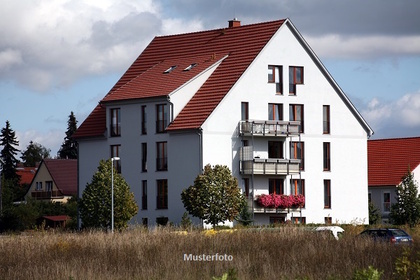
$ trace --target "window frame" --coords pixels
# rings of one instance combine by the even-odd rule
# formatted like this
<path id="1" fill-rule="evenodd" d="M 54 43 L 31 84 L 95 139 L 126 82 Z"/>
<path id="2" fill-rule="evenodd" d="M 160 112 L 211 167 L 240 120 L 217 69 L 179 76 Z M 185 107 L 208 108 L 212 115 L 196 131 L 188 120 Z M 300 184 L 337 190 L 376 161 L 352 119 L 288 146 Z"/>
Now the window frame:
<path id="1" fill-rule="evenodd" d="M 161 142 L 156 142 L 156 171 L 167 171 L 168 169 L 167 147 L 167 141 L 159 141 Z"/>
<path id="2" fill-rule="evenodd" d="M 141 134 L 143 135 L 147 135 L 147 110 L 146 112 L 147 107 L 146 105 L 142 105 L 141 108 Z"/>
<path id="3" fill-rule="evenodd" d="M 168 209 L 168 180 L 166 179 L 158 179 L 156 182 L 157 186 L 156 191 L 157 189 L 156 196 L 156 209 Z"/>
<path id="4" fill-rule="evenodd" d="M 268 65 L 268 75 L 267 79 L 268 83 L 272 84 L 273 82 L 276 86 L 276 94 L 278 95 L 282 95 L 283 93 L 283 67 L 279 65 Z M 270 71 L 271 69 L 271 73 L 270 75 Z M 271 78 L 270 80 L 270 76 L 271 74 Z"/>
<path id="5" fill-rule="evenodd" d="M 282 121 L 283 119 L 284 114 L 283 105 L 282 103 L 268 103 L 268 120 L 278 121 Z"/>
<path id="6" fill-rule="evenodd" d="M 331 209 L 331 180 L 327 179 L 325 179 L 324 182 L 324 209 Z"/>
<path id="7" fill-rule="evenodd" d="M 304 67 L 302 66 L 289 66 L 289 95 L 297 95 L 297 90 L 296 85 L 300 84 L 304 84 Z M 300 69 L 301 75 L 300 80 L 298 80 L 298 69 Z"/>
<path id="8" fill-rule="evenodd" d="M 142 210 L 147 210 L 148 206 L 147 203 L 148 202 L 147 199 L 147 180 L 142 180 Z"/>
<path id="9" fill-rule="evenodd" d="M 290 159 L 300 159 L 300 169 L 302 172 L 305 168 L 305 146 L 303 141 L 291 141 L 290 144 Z M 299 154 L 299 150 L 300 148 L 300 152 Z"/>
<path id="10" fill-rule="evenodd" d="M 305 196 L 305 179 L 290 179 L 290 194 L 293 195 L 301 195 Z"/>
<path id="11" fill-rule="evenodd" d="M 147 172 L 147 142 L 143 142 L 142 145 L 142 172 Z"/>
<path id="12" fill-rule="evenodd" d="M 383 191 L 382 194 L 382 209 L 384 213 L 389 213 L 391 210 L 391 192 L 389 191 Z M 389 201 L 385 201 L 385 195 L 388 195 L 389 199 Z"/>
<path id="13" fill-rule="evenodd" d="M 168 108 L 167 104 L 163 103 L 161 104 L 156 104 L 156 133 L 165 133 L 168 122 Z"/>
<path id="14" fill-rule="evenodd" d="M 289 121 L 300 121 L 299 130 L 300 133 L 304 133 L 304 105 L 302 104 L 289 104 Z M 300 108 L 300 114 L 298 114 L 298 108 Z"/>
<path id="15" fill-rule="evenodd" d="M 113 137 L 120 137 L 121 135 L 121 108 L 111 108 L 110 111 L 110 136 Z"/>
<path id="16" fill-rule="evenodd" d="M 329 142 L 323 142 L 323 171 L 331 171 L 331 143 Z"/>
<path id="17" fill-rule="evenodd" d="M 245 121 L 249 120 L 249 102 L 241 102 L 241 120 Z"/>
<path id="18" fill-rule="evenodd" d="M 322 111 L 323 117 L 323 134 L 329 134 L 331 133 L 330 128 L 330 105 L 323 105 L 323 113 Z"/>
<path id="19" fill-rule="evenodd" d="M 282 195 L 284 194 L 284 179 L 276 178 L 269 178 L 269 194 L 273 194 Z"/>

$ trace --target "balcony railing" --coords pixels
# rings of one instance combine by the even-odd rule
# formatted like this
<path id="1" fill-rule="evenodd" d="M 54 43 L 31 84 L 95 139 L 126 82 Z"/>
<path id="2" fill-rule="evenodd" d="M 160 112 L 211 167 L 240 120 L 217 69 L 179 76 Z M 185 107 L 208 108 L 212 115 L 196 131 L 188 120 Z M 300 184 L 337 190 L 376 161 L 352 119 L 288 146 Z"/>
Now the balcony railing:
<path id="1" fill-rule="evenodd" d="M 59 198 L 63 197 L 63 195 L 60 191 L 54 190 L 56 191 L 35 191 L 31 192 L 32 197 L 36 199 L 46 199 Z"/>
<path id="2" fill-rule="evenodd" d="M 297 207 L 287 208 L 274 208 L 264 207 L 258 204 L 258 202 L 256 200 L 257 196 L 253 199 L 250 197 L 251 198 L 247 199 L 249 209 L 253 210 L 254 213 L 258 213 L 277 214 L 283 214 L 293 212 L 300 212 L 302 208 Z"/>
<path id="3" fill-rule="evenodd" d="M 254 120 L 250 121 L 239 121 L 239 131 L 240 135 L 244 135 L 245 136 L 249 135 L 260 136 L 283 136 L 285 137 L 289 135 L 299 135 L 300 131 L 300 121 L 285 121 L 263 120 Z"/>
<path id="4" fill-rule="evenodd" d="M 299 174 L 300 170 L 300 159 L 271 159 L 273 158 L 266 159 L 255 158 L 251 160 L 241 160 L 240 165 L 240 169 L 242 174 L 246 174 L 269 175 L 280 175 Z"/>

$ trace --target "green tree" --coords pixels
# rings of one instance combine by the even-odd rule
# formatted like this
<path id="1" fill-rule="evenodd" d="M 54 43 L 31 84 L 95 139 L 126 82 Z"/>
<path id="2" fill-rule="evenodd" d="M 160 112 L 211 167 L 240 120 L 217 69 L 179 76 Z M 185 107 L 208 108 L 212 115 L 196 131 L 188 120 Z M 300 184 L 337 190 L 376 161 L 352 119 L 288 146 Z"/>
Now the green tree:
<path id="1" fill-rule="evenodd" d="M 3 148 L 0 154 L 0 160 L 1 164 L 2 174 L 4 176 L 4 180 L 17 180 L 20 178 L 16 172 L 16 167 L 19 162 L 15 157 L 19 151 L 15 146 L 20 145 L 16 138 L 15 132 L 11 129 L 9 121 L 6 121 L 6 127 L 1 130 L 0 140 L 0 144 Z"/>
<path id="2" fill-rule="evenodd" d="M 97 172 L 94 174 L 91 182 L 87 184 L 82 196 L 79 202 L 81 219 L 82 219 L 83 227 L 90 228 L 111 228 L 111 168 L 113 168 L 114 178 L 114 229 L 122 229 L 127 227 L 129 220 L 137 214 L 138 207 L 134 198 L 134 194 L 130 192 L 130 188 L 122 176 L 111 166 L 111 160 L 101 160 Z"/>
<path id="3" fill-rule="evenodd" d="M 413 227 L 420 222 L 420 197 L 418 194 L 418 187 L 417 183 L 414 179 L 414 176 L 409 170 L 406 175 L 402 179 L 401 184 L 397 186 L 396 190 L 397 196 L 397 202 L 391 206 L 390 219 L 392 223 L 398 225 L 407 224 L 411 227 Z"/>
<path id="4" fill-rule="evenodd" d="M 369 224 L 377 224 L 381 222 L 381 218 L 380 211 L 372 202 L 369 202 L 368 208 L 369 212 Z"/>
<path id="5" fill-rule="evenodd" d="M 185 208 L 192 216 L 197 217 L 214 226 L 227 220 L 232 221 L 239 213 L 243 204 L 244 199 L 240 192 L 238 185 L 237 179 L 231 175 L 231 172 L 227 166 L 215 165 L 217 166 L 206 165 L 203 174 L 197 176 L 193 185 L 182 191 L 181 198 Z"/>
<path id="6" fill-rule="evenodd" d="M 33 141 L 30 141 L 30 143 L 27 147 L 27 148 L 22 154 L 21 158 L 25 167 L 31 167 L 35 166 L 40 163 L 43 159 L 48 158 L 50 158 L 50 154 L 51 150 L 46 148 L 40 144 L 36 143 L 33 143 Z"/>
<path id="7" fill-rule="evenodd" d="M 62 159 L 77 159 L 77 143 L 72 137 L 72 136 L 75 132 L 77 129 L 77 123 L 76 116 L 75 118 L 73 111 L 69 116 L 68 123 L 68 127 L 66 132 L 66 136 L 62 145 L 59 151 L 58 152 L 58 157 Z"/>

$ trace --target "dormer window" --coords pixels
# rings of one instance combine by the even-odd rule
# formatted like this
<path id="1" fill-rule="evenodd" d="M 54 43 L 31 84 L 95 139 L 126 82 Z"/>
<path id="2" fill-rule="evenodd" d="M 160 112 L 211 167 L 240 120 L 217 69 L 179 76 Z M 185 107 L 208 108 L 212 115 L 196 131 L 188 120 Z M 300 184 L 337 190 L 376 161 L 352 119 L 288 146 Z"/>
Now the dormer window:
<path id="1" fill-rule="evenodd" d="M 182 71 L 189 71 L 196 66 L 197 66 L 197 63 L 193 63 L 191 64 Z"/>
<path id="2" fill-rule="evenodd" d="M 173 65 L 175 66 L 172 66 L 162 73 L 166 74 L 170 73 L 175 69 L 177 68 L 177 65 Z"/>

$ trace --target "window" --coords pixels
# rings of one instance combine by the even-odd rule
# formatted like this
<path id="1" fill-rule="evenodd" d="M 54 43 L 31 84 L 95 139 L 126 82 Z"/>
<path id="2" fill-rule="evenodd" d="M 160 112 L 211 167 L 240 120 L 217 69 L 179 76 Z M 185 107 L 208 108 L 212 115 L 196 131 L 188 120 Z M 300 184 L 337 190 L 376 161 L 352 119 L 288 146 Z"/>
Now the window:
<path id="1" fill-rule="evenodd" d="M 300 159 L 300 170 L 304 170 L 304 142 L 291 142 L 290 145 L 290 159 Z"/>
<path id="2" fill-rule="evenodd" d="M 51 192 L 53 189 L 53 182 L 51 181 L 47 181 L 45 182 L 46 190 L 46 191 Z"/>
<path id="3" fill-rule="evenodd" d="M 249 178 L 243 178 L 242 180 L 242 184 L 244 192 L 246 198 L 249 198 L 249 192 L 250 194 L 249 187 Z"/>
<path id="4" fill-rule="evenodd" d="M 272 224 L 281 224 L 285 223 L 285 217 L 283 216 L 270 216 L 269 219 L 269 223 Z"/>
<path id="5" fill-rule="evenodd" d="M 323 105 L 323 134 L 330 134 L 330 106 L 328 105 Z"/>
<path id="6" fill-rule="evenodd" d="M 142 183 L 142 210 L 147 210 L 147 180 L 143 180 Z"/>
<path id="7" fill-rule="evenodd" d="M 148 226 L 148 218 L 142 218 L 142 225 L 147 228 Z"/>
<path id="8" fill-rule="evenodd" d="M 329 171 L 331 170 L 330 161 L 330 143 L 328 142 L 324 142 L 323 145 L 323 170 L 325 171 Z"/>
<path id="9" fill-rule="evenodd" d="M 289 120 L 292 121 L 300 121 L 299 130 L 300 134 L 304 132 L 304 106 L 302 105 L 294 104 L 290 104 L 289 107 Z"/>
<path id="10" fill-rule="evenodd" d="M 329 180 L 324 180 L 324 208 L 326 209 L 330 209 L 331 207 L 331 181 Z"/>
<path id="11" fill-rule="evenodd" d="M 276 87 L 276 93 L 278 94 L 282 94 L 283 89 L 282 74 L 282 68 L 281 66 L 277 66 L 269 65 L 268 68 L 268 83 L 275 83 Z"/>
<path id="12" fill-rule="evenodd" d="M 283 179 L 269 179 L 269 194 L 276 194 L 280 195 L 284 194 L 283 183 Z"/>
<path id="13" fill-rule="evenodd" d="M 35 190 L 38 190 L 36 191 L 41 190 L 42 190 L 42 182 L 36 182 L 36 186 Z"/>
<path id="14" fill-rule="evenodd" d="M 168 116 L 168 112 L 167 105 L 165 104 L 158 104 L 160 105 L 156 105 L 156 133 L 164 133 L 167 125 Z"/>
<path id="15" fill-rule="evenodd" d="M 164 180 L 157 180 L 157 209 L 168 209 L 168 184 L 166 179 L 162 179 Z"/>
<path id="16" fill-rule="evenodd" d="M 383 195 L 383 212 L 390 212 L 391 206 L 391 196 L 390 192 L 384 192 Z"/>
<path id="17" fill-rule="evenodd" d="M 196 66 L 197 66 L 197 63 L 193 63 L 191 64 L 182 71 L 189 71 Z"/>
<path id="18" fill-rule="evenodd" d="M 165 74 L 171 73 L 173 70 L 177 68 L 177 67 L 178 66 L 174 65 L 172 66 L 163 72 Z"/>
<path id="19" fill-rule="evenodd" d="M 332 223 L 332 217 L 324 217 L 324 223 L 327 225 L 331 225 Z"/>
<path id="20" fill-rule="evenodd" d="M 241 102 L 241 120 L 248 120 L 249 118 L 249 103 L 247 102 Z"/>
<path id="21" fill-rule="evenodd" d="M 142 172 L 147 172 L 147 143 L 142 143 Z"/>
<path id="22" fill-rule="evenodd" d="M 283 142 L 279 141 L 268 141 L 268 157 L 271 158 L 283 159 L 284 158 L 283 153 Z"/>
<path id="23" fill-rule="evenodd" d="M 120 145 L 111 145 L 111 158 L 116 157 L 120 157 L 120 153 L 121 147 Z M 121 173 L 121 160 L 115 160 L 114 162 L 113 160 L 114 168 L 118 171 L 116 172 Z"/>
<path id="24" fill-rule="evenodd" d="M 146 106 L 144 105 L 142 106 L 141 107 L 141 133 L 144 135 L 148 134 L 147 133 L 147 121 Z"/>
<path id="25" fill-rule="evenodd" d="M 292 95 L 296 95 L 296 85 L 299 84 L 303 84 L 303 67 L 299 67 L 291 66 L 289 68 L 289 94 Z"/>
<path id="26" fill-rule="evenodd" d="M 156 170 L 159 171 L 165 171 L 168 169 L 167 164 L 167 142 L 157 142 L 157 151 L 156 166 Z"/>
<path id="27" fill-rule="evenodd" d="M 283 104 L 277 104 L 269 103 L 268 106 L 268 120 L 283 120 Z"/>
<path id="28" fill-rule="evenodd" d="M 295 195 L 305 195 L 305 187 L 304 180 L 302 179 L 291 179 L 291 189 L 290 194 Z"/>
<path id="29" fill-rule="evenodd" d="M 368 194 L 368 202 L 371 203 L 372 202 L 371 193 L 370 191 Z"/>
<path id="30" fill-rule="evenodd" d="M 120 108 L 113 108 L 115 109 L 111 109 L 111 137 L 120 136 L 121 134 L 121 112 Z"/>
<path id="31" fill-rule="evenodd" d="M 293 224 L 306 224 L 306 217 L 292 217 L 291 220 Z"/>

